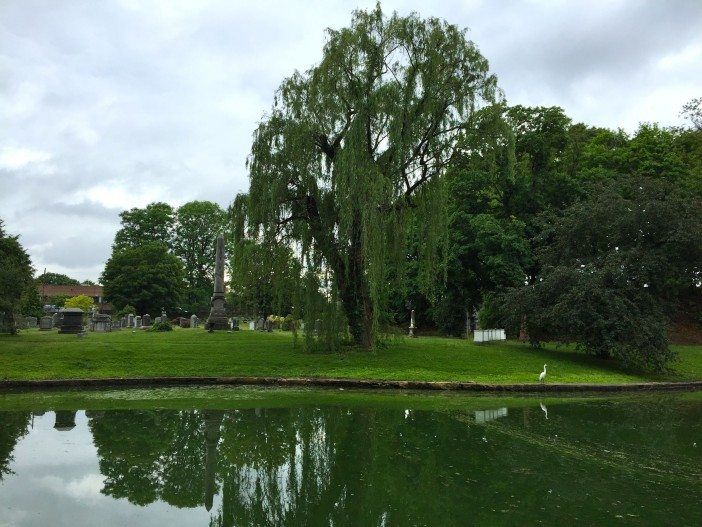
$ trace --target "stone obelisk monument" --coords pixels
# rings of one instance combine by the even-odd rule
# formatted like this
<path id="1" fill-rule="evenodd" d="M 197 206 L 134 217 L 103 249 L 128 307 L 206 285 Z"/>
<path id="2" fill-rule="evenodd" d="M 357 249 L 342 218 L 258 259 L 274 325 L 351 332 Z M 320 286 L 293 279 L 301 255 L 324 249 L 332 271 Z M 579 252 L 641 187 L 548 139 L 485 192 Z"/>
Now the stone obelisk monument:
<path id="1" fill-rule="evenodd" d="M 205 326 L 206 330 L 224 330 L 228 329 L 228 321 L 224 307 L 225 301 L 224 270 L 224 238 L 220 235 L 217 239 L 215 262 L 214 291 L 211 300 L 211 311 Z"/>

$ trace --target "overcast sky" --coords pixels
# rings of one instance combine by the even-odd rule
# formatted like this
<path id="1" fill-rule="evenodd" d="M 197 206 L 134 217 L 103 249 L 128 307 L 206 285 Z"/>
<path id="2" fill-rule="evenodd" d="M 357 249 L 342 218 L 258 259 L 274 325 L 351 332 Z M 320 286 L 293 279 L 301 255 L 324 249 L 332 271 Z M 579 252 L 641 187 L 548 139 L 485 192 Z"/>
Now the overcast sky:
<path id="1" fill-rule="evenodd" d="M 271 105 L 275 88 L 296 69 L 306 69 L 320 60 L 325 28 L 348 25 L 352 9 L 373 7 L 375 1 L 255 1 L 189 2 L 31 0 L 0 1 L 0 215 L 10 233 L 19 234 L 38 271 L 46 269 L 96 281 L 109 254 L 121 210 L 160 200 L 175 206 L 194 199 L 209 199 L 226 207 L 236 193 L 248 189 L 245 161 L 257 121 Z M 489 61 L 510 104 L 561 105 L 575 121 L 633 131 L 642 120 L 677 125 L 681 104 L 702 93 L 702 0 L 668 1 L 437 1 L 383 1 L 383 10 L 442 17 L 469 30 L 469 35 Z"/>

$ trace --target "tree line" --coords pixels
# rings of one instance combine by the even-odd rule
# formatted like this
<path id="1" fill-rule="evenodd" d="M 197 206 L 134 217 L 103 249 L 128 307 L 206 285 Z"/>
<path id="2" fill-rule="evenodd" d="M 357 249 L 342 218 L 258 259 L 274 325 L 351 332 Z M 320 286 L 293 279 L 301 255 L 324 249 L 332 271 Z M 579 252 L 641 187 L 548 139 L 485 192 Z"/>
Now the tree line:
<path id="1" fill-rule="evenodd" d="M 672 323 L 702 326 L 702 97 L 682 107 L 687 125 L 675 128 L 643 123 L 633 134 L 575 122 L 561 108 L 509 105 L 479 50 L 457 26 L 438 19 L 383 14 L 379 6 L 371 11 L 355 11 L 350 27 L 329 31 L 319 64 L 285 79 L 275 94 L 273 107 L 256 129 L 248 162 L 250 191 L 235 197 L 227 211 L 210 202 L 191 202 L 177 209 L 161 202 L 123 212 L 111 255 L 101 277 L 107 299 L 117 307 L 134 306 L 140 312 L 206 310 L 212 286 L 215 237 L 225 231 L 229 256 L 229 307 L 235 315 L 291 314 L 321 328 L 317 335 L 306 333 L 308 347 L 321 342 L 327 351 L 348 343 L 367 349 L 377 346 L 391 327 L 407 325 L 410 309 L 417 311 L 420 327 L 463 336 L 473 325 L 506 327 L 509 337 L 521 337 L 538 346 L 545 341 L 570 343 L 601 357 L 616 357 L 629 366 L 662 369 L 673 356 L 666 337 Z"/>
<path id="2" fill-rule="evenodd" d="M 350 28 L 329 31 L 320 63 L 284 80 L 276 93 L 273 106 L 257 128 L 249 158 L 250 190 L 234 201 L 242 236 L 266 248 L 293 247 L 301 272 L 295 305 L 306 320 L 323 319 L 329 342 L 349 341 L 366 349 L 376 346 L 389 326 L 406 324 L 410 309 L 416 309 L 421 323 L 449 334 L 464 334 L 476 314 L 481 325 L 506 327 L 511 337 L 524 336 L 537 346 L 546 339 L 574 344 L 601 357 L 616 356 L 628 365 L 661 369 L 672 356 L 665 336 L 669 321 L 682 318 L 699 325 L 702 252 L 702 133 L 700 129 L 700 98 L 689 103 L 683 110 L 691 125 L 673 129 L 645 123 L 633 134 L 573 122 L 560 107 L 509 106 L 484 58 L 457 26 L 432 18 L 384 16 L 379 6 L 374 11 L 355 11 Z"/>
<path id="3" fill-rule="evenodd" d="M 177 208 L 162 202 L 152 203 L 143 208 L 134 208 L 120 213 L 121 227 L 116 233 L 111 254 L 101 276 L 105 297 L 118 311 L 128 308 L 138 313 L 160 313 L 163 308 L 170 314 L 204 313 L 209 305 L 209 300 L 213 286 L 215 238 L 226 229 L 227 214 L 218 204 L 208 201 L 191 201 Z"/>

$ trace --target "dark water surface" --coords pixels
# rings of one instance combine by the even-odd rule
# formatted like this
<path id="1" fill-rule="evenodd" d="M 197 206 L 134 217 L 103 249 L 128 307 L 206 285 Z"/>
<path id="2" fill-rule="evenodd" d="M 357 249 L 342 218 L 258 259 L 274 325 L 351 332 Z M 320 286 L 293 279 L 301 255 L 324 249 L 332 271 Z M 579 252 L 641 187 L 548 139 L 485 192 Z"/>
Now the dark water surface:
<path id="1" fill-rule="evenodd" d="M 0 526 L 161 526 L 306 525 L 361 526 L 410 525 L 702 525 L 702 393 L 546 399 L 474 396 L 238 388 L 173 389 L 0 395 Z"/>

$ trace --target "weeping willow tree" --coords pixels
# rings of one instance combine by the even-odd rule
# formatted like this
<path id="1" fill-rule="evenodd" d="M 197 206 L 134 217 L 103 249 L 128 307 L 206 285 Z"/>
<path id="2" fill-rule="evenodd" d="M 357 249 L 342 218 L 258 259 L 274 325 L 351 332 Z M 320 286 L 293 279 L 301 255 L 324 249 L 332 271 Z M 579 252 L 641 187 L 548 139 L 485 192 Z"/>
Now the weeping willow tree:
<path id="1" fill-rule="evenodd" d="M 249 222 L 263 239 L 295 242 L 311 283 L 323 283 L 329 306 L 337 306 L 356 345 L 372 348 L 382 325 L 388 291 L 388 263 L 403 260 L 406 218 L 410 212 L 421 219 L 422 281 L 428 283 L 440 268 L 439 248 L 445 240 L 447 220 L 444 172 L 463 148 L 462 138 L 474 112 L 497 98 L 496 78 L 490 74 L 487 61 L 460 28 L 434 18 L 422 19 L 416 15 L 384 17 L 379 5 L 372 12 L 355 11 L 349 28 L 329 31 L 320 64 L 303 73 L 297 72 L 283 81 L 276 94 L 272 110 L 257 127 L 249 160 L 250 179 Z"/>

